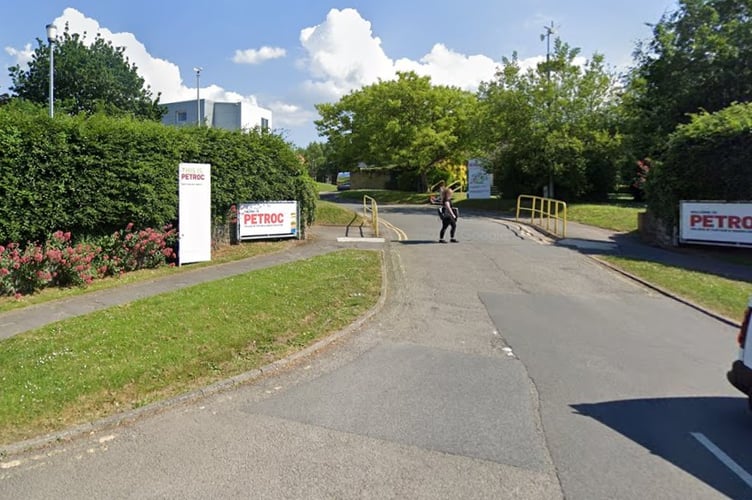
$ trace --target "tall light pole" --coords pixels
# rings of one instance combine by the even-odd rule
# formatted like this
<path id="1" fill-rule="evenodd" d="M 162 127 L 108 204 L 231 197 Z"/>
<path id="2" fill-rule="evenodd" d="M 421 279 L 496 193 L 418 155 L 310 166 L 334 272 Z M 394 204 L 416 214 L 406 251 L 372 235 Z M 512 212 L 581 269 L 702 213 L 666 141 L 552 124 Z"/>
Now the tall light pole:
<path id="1" fill-rule="evenodd" d="M 547 46 L 546 57 L 546 72 L 547 84 L 550 84 L 550 41 L 551 35 L 555 33 L 553 20 L 550 26 L 544 26 L 545 33 L 540 35 L 542 41 L 545 37 Z M 554 198 L 554 187 L 553 174 L 549 158 L 549 176 L 546 197 L 550 198 Z"/>
<path id="2" fill-rule="evenodd" d="M 47 37 L 49 45 L 50 58 L 49 69 L 49 114 L 51 118 L 54 116 L 54 43 L 56 42 L 57 32 L 57 27 L 53 24 L 48 24 L 46 27 Z"/>
<path id="3" fill-rule="evenodd" d="M 194 67 L 193 69 L 196 74 L 197 96 L 196 101 L 197 99 L 197 126 L 201 127 L 200 99 L 200 84 L 199 86 L 200 78 L 200 72 L 202 71 L 202 67 Z"/>

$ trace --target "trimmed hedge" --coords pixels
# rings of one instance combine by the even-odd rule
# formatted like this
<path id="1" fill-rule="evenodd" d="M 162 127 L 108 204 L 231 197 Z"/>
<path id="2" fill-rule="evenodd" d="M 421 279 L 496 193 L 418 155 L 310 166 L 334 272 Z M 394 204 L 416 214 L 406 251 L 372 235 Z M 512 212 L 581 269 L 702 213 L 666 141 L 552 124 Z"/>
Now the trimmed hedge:
<path id="1" fill-rule="evenodd" d="M 260 200 L 297 200 L 301 207 L 302 221 L 309 226 L 314 220 L 316 195 L 314 185 L 289 144 L 276 134 L 254 131 L 246 133 L 204 128 L 174 128 L 153 122 L 99 115 L 74 117 L 63 115 L 50 119 L 45 110 L 27 103 L 15 101 L 0 109 L 0 243 L 34 241 L 42 241 L 56 230 L 71 231 L 77 238 L 110 234 L 133 222 L 137 228 L 156 227 L 178 223 L 178 166 L 180 162 L 210 163 L 212 167 L 212 216 L 214 225 L 224 224 L 231 205 L 238 202 Z"/>
<path id="2" fill-rule="evenodd" d="M 652 167 L 646 181 L 646 193 L 648 209 L 671 226 L 678 222 L 679 201 L 684 200 L 704 200 L 745 201 L 752 200 L 752 103 L 736 104 L 712 114 L 705 113 L 693 116 L 690 123 L 678 127 L 670 137 L 666 153 L 660 161 Z"/>

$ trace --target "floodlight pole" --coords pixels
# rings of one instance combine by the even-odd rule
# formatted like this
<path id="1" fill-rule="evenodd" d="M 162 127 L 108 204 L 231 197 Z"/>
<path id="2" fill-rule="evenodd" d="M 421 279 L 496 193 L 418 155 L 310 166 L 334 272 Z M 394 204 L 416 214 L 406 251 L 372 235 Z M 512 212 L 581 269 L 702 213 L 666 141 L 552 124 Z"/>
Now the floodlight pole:
<path id="1" fill-rule="evenodd" d="M 48 24 L 46 27 L 47 37 L 49 45 L 50 58 L 49 69 L 49 116 L 54 118 L 54 45 L 57 35 L 57 27 L 53 24 Z"/>
<path id="2" fill-rule="evenodd" d="M 193 67 L 196 74 L 197 96 L 197 126 L 201 127 L 200 99 L 200 72 L 202 71 L 202 67 Z"/>

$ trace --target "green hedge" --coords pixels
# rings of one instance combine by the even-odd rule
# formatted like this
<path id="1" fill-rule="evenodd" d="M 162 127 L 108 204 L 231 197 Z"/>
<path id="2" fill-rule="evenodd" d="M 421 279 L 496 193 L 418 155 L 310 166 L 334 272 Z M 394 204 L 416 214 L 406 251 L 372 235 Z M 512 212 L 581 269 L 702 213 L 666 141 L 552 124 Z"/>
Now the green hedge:
<path id="1" fill-rule="evenodd" d="M 687 200 L 752 201 L 752 103 L 733 105 L 715 113 L 695 115 L 689 124 L 679 126 L 670 138 L 666 152 L 662 159 L 651 168 L 646 181 L 646 193 L 649 210 L 672 226 L 678 221 L 679 201 Z"/>
<path id="2" fill-rule="evenodd" d="M 300 203 L 303 221 L 310 226 L 315 214 L 315 188 L 290 146 L 278 135 L 266 132 L 235 132 L 205 128 L 173 128 L 158 123 L 97 115 L 89 117 L 60 115 L 50 120 L 45 110 L 26 103 L 15 101 L 0 109 L 0 243 L 41 241 L 56 230 L 70 231 L 77 237 L 110 234 L 132 222 L 139 228 L 163 226 L 168 223 L 178 223 L 178 166 L 180 162 L 210 163 L 212 167 L 212 214 L 214 224 L 224 224 L 231 205 L 238 202 L 257 200 L 296 200 Z"/>

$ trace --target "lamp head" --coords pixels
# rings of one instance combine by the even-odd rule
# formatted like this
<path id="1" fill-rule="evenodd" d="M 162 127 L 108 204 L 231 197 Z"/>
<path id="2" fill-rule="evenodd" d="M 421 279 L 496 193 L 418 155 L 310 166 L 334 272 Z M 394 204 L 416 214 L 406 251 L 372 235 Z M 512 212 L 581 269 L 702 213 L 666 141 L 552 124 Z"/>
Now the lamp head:
<path id="1" fill-rule="evenodd" d="M 57 28 L 55 24 L 48 24 L 46 27 L 47 38 L 49 43 L 53 43 L 56 41 L 57 35 Z"/>

